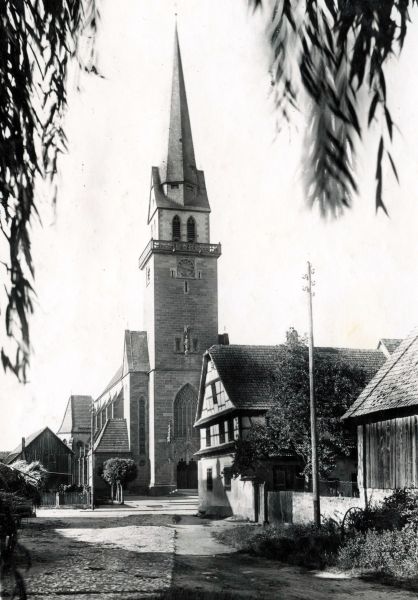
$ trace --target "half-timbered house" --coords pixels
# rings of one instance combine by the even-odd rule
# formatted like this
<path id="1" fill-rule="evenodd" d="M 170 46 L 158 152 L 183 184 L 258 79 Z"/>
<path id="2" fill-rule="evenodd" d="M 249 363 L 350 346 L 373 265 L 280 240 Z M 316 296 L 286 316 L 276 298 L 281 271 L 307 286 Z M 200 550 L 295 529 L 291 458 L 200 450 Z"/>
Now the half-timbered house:
<path id="1" fill-rule="evenodd" d="M 234 514 L 257 520 L 263 509 L 263 486 L 276 490 L 300 490 L 299 474 L 302 469 L 301 461 L 293 454 L 271 458 L 260 473 L 256 473 L 253 478 L 232 478 L 231 474 L 236 440 L 245 439 L 251 426 L 257 422 L 265 422 L 266 414 L 275 397 L 274 380 L 281 346 L 229 345 L 217 345 L 211 347 L 204 355 L 195 427 L 200 430 L 200 450 L 196 453 L 199 459 L 199 494 L 200 510 L 205 513 L 225 516 Z M 365 371 L 368 381 L 385 361 L 387 356 L 380 346 L 377 350 L 321 347 L 315 349 L 317 355 L 344 361 Z M 335 476 L 342 480 L 355 481 L 357 468 L 355 457 L 351 459 L 341 457 Z"/>

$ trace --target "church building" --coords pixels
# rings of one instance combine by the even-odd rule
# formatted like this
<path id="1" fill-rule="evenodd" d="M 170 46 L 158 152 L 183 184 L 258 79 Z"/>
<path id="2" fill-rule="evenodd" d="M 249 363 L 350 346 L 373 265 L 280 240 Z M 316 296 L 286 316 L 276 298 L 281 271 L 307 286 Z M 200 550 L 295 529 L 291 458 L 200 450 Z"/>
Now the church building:
<path id="1" fill-rule="evenodd" d="M 197 408 L 197 400 L 203 353 L 218 340 L 217 260 L 221 254 L 221 246 L 210 242 L 210 208 L 203 170 L 197 169 L 178 36 L 176 28 L 167 155 L 160 167 L 152 167 L 148 217 L 149 239 L 138 261 L 145 278 L 144 319 L 145 331 L 125 331 L 122 365 L 94 403 L 94 461 L 95 487 L 104 489 L 106 485 L 100 476 L 102 464 L 110 457 L 132 457 L 138 466 L 138 478 L 129 488 L 156 494 L 165 493 L 178 488 L 197 489 L 197 466 L 193 455 L 199 448 L 199 433 L 193 426 Z"/>

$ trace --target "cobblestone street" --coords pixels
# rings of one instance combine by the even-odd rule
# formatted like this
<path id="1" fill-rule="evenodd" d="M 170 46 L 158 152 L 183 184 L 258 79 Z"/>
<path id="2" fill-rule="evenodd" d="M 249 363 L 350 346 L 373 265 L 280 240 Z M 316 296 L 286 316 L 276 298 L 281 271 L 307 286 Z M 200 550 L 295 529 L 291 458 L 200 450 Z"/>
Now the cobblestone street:
<path id="1" fill-rule="evenodd" d="M 77 510 L 39 510 L 37 518 L 25 522 L 20 541 L 31 554 L 32 566 L 24 575 L 29 597 L 68 600 L 104 599 L 109 600 L 152 598 L 186 598 L 190 600 L 249 598 L 288 600 L 350 600 L 353 596 L 362 600 L 409 600 L 417 596 L 413 593 L 330 573 L 314 573 L 266 559 L 240 554 L 230 547 L 219 543 L 212 536 L 213 531 L 236 526 L 233 521 L 212 521 L 192 516 L 196 511 L 196 499 L 146 499 L 128 501 L 125 508 L 100 509 L 93 512 Z"/>

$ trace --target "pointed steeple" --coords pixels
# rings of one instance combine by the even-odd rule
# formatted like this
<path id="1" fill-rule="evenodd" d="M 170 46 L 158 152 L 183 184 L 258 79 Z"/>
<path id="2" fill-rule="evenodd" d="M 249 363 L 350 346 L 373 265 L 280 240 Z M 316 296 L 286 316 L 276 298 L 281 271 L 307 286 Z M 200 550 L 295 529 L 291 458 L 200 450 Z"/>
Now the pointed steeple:
<path id="1" fill-rule="evenodd" d="M 198 184 L 196 169 L 196 165 L 190 120 L 182 65 L 178 34 L 177 23 L 175 29 L 174 52 L 174 60 L 173 67 L 169 135 L 165 182 L 172 183 L 181 183 L 185 182 L 194 186 Z"/>

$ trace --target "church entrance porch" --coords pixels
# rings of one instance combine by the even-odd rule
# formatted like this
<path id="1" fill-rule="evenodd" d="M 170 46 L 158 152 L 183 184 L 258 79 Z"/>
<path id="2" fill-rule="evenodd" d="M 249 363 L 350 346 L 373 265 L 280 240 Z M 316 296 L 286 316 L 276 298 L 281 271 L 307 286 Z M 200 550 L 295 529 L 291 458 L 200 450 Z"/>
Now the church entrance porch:
<path id="1" fill-rule="evenodd" d="M 198 487 L 197 462 L 191 459 L 188 463 L 182 459 L 177 463 L 177 489 L 197 489 Z"/>

